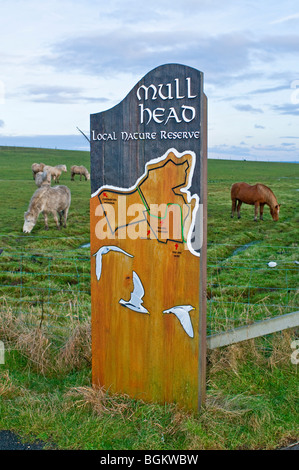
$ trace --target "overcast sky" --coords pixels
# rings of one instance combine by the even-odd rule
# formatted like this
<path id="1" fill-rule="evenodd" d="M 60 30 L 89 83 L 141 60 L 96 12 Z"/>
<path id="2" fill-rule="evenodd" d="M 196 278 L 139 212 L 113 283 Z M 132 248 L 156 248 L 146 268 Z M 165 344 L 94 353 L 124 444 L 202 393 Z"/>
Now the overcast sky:
<path id="1" fill-rule="evenodd" d="M 155 67 L 168 63 L 178 63 L 194 67 L 204 72 L 204 87 L 208 100 L 209 157 L 278 161 L 299 161 L 299 4 L 297 0 L 252 1 L 222 0 L 149 0 L 145 2 L 134 0 L 0 0 L 0 145 L 10 145 L 89 149 L 88 143 L 77 130 L 77 126 L 89 135 L 90 114 L 108 109 L 120 102 L 143 76 Z"/>

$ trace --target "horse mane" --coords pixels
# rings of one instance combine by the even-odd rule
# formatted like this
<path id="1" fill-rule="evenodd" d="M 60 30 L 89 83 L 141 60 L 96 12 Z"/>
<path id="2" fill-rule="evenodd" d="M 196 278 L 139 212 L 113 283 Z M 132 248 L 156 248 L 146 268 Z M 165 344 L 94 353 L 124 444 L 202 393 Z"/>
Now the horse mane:
<path id="1" fill-rule="evenodd" d="M 33 212 L 35 213 L 41 210 L 42 203 L 42 199 L 45 192 L 49 188 L 45 187 L 39 187 L 32 196 L 29 204 L 29 208 L 27 212 Z"/>
<path id="2" fill-rule="evenodd" d="M 257 186 L 261 188 L 265 197 L 266 202 L 271 206 L 273 205 L 274 206 L 278 204 L 276 197 L 271 189 L 267 186 L 261 183 L 258 183 Z"/>

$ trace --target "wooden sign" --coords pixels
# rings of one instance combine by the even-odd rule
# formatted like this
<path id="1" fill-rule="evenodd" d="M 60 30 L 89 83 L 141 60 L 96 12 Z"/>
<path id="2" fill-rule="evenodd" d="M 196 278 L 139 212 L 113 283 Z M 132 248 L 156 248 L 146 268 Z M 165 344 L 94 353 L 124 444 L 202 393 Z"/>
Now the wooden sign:
<path id="1" fill-rule="evenodd" d="M 112 109 L 91 115 L 91 180 L 92 194 L 90 202 L 91 234 L 92 349 L 92 384 L 148 401 L 174 402 L 188 409 L 197 410 L 204 400 L 205 390 L 205 355 L 206 341 L 205 318 L 206 248 L 206 147 L 207 137 L 206 98 L 203 92 L 203 73 L 184 65 L 171 64 L 158 67 L 147 74 L 131 91 L 124 100 Z"/>

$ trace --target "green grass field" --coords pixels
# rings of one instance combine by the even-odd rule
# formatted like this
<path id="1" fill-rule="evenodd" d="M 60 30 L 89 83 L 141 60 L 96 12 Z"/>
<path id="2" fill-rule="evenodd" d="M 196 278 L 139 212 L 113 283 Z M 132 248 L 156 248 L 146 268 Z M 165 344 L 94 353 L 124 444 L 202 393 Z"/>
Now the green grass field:
<path id="1" fill-rule="evenodd" d="M 62 173 L 60 184 L 65 184 L 71 189 L 72 199 L 67 228 L 58 231 L 49 217 L 49 231 L 44 230 L 42 216 L 30 235 L 22 234 L 23 216 L 36 186 L 31 174 L 31 164 L 35 162 L 72 165 L 81 164 L 89 168 L 89 152 L 0 147 L 1 186 L 0 271 L 0 338 L 7 347 L 4 365 L 0 365 L 0 428 L 18 431 L 24 436 L 30 436 L 52 442 L 60 448 L 91 449 L 203 449 L 276 448 L 298 439 L 296 410 L 297 368 L 290 360 L 293 332 L 282 333 L 214 351 L 208 355 L 207 404 L 198 415 L 191 415 L 173 405 L 146 404 L 126 397 L 114 397 L 90 389 L 90 320 L 89 249 L 83 246 L 89 242 L 89 209 L 90 183 L 83 181 L 70 182 L 70 173 Z M 208 160 L 208 309 L 207 313 L 208 333 L 224 330 L 258 320 L 298 310 L 298 215 L 299 173 L 297 164 Z M 281 205 L 280 221 L 274 223 L 266 206 L 263 221 L 253 222 L 253 207 L 242 205 L 242 219 L 231 219 L 230 185 L 236 181 L 261 182 L 271 187 Z M 276 268 L 268 268 L 268 261 L 277 261 Z"/>
<path id="2" fill-rule="evenodd" d="M 296 211 L 299 181 L 296 164 L 209 160 L 208 179 L 208 332 L 211 333 L 268 317 L 298 310 L 297 284 L 298 268 L 298 218 Z M 2 255 L 2 272 L 0 282 L 5 289 L 4 296 L 15 308 L 18 304 L 40 314 L 41 309 L 53 318 L 65 317 L 64 311 L 81 316 L 86 312 L 90 315 L 89 280 L 89 248 L 79 248 L 89 242 L 89 210 L 90 182 L 70 181 L 70 173 L 62 173 L 61 184 L 67 184 L 71 190 L 72 196 L 68 227 L 58 232 L 50 216 L 49 232 L 44 230 L 43 216 L 39 219 L 31 234 L 27 235 L 22 233 L 23 217 L 36 186 L 31 174 L 31 163 L 43 161 L 49 164 L 65 163 L 69 167 L 73 164 L 82 164 L 89 168 L 89 152 L 13 148 L 1 147 L 0 151 L 1 167 L 1 246 L 5 249 Z M 264 221 L 253 222 L 253 206 L 242 205 L 242 219 L 231 219 L 230 187 L 232 183 L 244 180 L 250 183 L 261 181 L 272 188 L 281 204 L 281 215 L 278 223 L 274 223 L 266 205 L 264 215 Z M 268 267 L 268 261 L 277 261 L 277 268 Z"/>
<path id="3" fill-rule="evenodd" d="M 223 327 L 217 317 L 229 310 L 229 314 L 225 316 L 228 327 L 236 326 L 240 323 L 256 321 L 264 318 L 298 310 L 298 254 L 298 201 L 299 173 L 297 164 L 219 161 L 213 160 L 209 162 L 208 205 L 208 275 L 209 283 L 208 290 L 210 313 L 209 317 L 211 332 Z M 230 186 L 237 181 L 245 181 L 251 184 L 262 182 L 272 189 L 281 205 L 280 221 L 273 222 L 267 205 L 264 211 L 264 221 L 253 222 L 254 207 L 242 204 L 241 219 L 230 219 Z M 278 265 L 274 268 L 268 267 L 269 261 L 275 261 Z"/>

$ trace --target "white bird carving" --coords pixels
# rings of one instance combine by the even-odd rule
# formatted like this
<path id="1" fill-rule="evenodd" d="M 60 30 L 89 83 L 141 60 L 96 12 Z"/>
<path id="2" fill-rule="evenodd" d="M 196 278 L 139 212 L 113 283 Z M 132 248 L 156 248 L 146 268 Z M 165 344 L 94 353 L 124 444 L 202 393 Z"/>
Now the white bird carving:
<path id="1" fill-rule="evenodd" d="M 181 305 L 179 306 L 175 306 L 167 310 L 164 310 L 163 313 L 171 313 L 175 315 L 179 320 L 186 333 L 192 338 L 194 337 L 194 334 L 190 316 L 189 312 L 194 309 L 194 307 L 190 305 Z"/>
<path id="2" fill-rule="evenodd" d="M 140 313 L 149 313 L 147 309 L 142 305 L 143 301 L 142 299 L 144 295 L 144 290 L 143 286 L 139 277 L 135 271 L 133 271 L 133 282 L 134 288 L 129 301 L 126 301 L 122 299 L 120 299 L 119 303 L 128 308 L 132 310 L 136 311 Z"/>
<path id="3" fill-rule="evenodd" d="M 117 246 L 111 245 L 107 246 L 104 246 L 99 249 L 93 256 L 97 257 L 96 258 L 96 274 L 98 282 L 101 276 L 102 266 L 102 255 L 106 254 L 110 251 L 113 251 L 122 253 L 130 257 L 134 256 L 130 254 L 123 250 Z"/>

